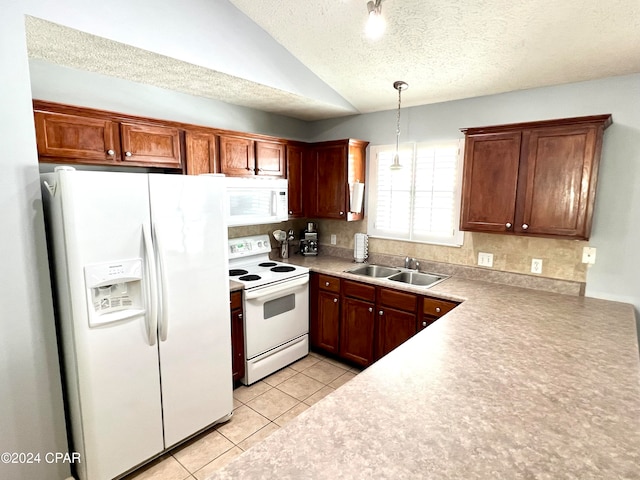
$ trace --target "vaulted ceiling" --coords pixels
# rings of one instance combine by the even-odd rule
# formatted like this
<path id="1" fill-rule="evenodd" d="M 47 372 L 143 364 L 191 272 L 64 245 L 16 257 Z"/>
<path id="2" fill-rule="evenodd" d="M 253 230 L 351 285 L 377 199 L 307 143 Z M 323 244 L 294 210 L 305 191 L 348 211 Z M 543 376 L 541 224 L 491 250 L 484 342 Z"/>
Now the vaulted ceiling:
<path id="1" fill-rule="evenodd" d="M 347 101 L 340 105 L 329 105 L 315 98 L 261 83 L 192 65 L 146 52 L 149 61 L 127 62 L 140 66 L 123 71 L 115 66 L 122 58 L 143 53 L 116 43 L 33 19 L 28 31 L 30 56 L 59 64 L 118 76 L 129 75 L 133 80 L 308 120 L 393 109 L 397 102 L 397 93 L 393 88 L 394 80 L 404 80 L 410 87 L 403 95 L 403 106 L 418 105 L 640 72 L 640 2 L 636 0 L 538 0 L 526 2 L 507 0 L 460 0 L 384 0 L 381 8 L 387 24 L 385 35 L 373 42 L 364 33 L 367 10 L 365 0 L 229 0 L 232 4 L 271 36 L 322 81 Z M 69 59 L 69 36 L 83 35 L 81 42 L 90 46 Z M 100 66 L 90 67 L 92 56 L 99 59 Z M 170 76 L 171 71 L 181 71 L 180 75 Z"/>

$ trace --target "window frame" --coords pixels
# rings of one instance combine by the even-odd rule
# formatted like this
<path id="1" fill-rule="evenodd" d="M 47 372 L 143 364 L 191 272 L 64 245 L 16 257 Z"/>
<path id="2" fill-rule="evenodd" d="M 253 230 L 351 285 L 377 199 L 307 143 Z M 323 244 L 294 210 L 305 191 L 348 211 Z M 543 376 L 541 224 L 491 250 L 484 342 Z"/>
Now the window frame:
<path id="1" fill-rule="evenodd" d="M 459 229 L 460 222 L 464 150 L 464 141 L 460 139 L 445 141 L 415 142 L 401 144 L 398 149 L 402 160 L 408 153 L 411 157 L 411 182 L 409 206 L 410 210 L 408 230 L 406 234 L 376 228 L 375 224 L 378 208 L 378 155 L 382 152 L 395 152 L 395 145 L 377 145 L 369 147 L 369 157 L 367 207 L 367 232 L 370 237 L 392 240 L 455 247 L 462 247 L 464 240 L 464 232 Z M 442 236 L 434 235 L 418 236 L 414 233 L 413 220 L 415 213 L 415 194 L 416 188 L 415 173 L 419 149 L 423 149 L 454 146 L 457 148 L 456 169 L 453 194 L 453 228 L 451 236 Z M 407 168 L 406 163 L 402 167 Z"/>

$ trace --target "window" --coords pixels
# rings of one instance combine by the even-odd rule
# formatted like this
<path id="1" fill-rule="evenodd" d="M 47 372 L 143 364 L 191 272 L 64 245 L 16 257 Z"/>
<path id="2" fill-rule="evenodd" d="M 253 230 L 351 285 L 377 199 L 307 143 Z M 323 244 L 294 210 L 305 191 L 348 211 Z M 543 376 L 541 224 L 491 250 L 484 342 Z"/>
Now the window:
<path id="1" fill-rule="evenodd" d="M 375 146 L 370 149 L 371 166 L 370 170 L 368 206 L 368 232 L 369 236 L 429 243 L 460 246 L 463 241 L 463 233 L 459 230 L 460 194 L 462 171 L 462 156 L 459 140 L 441 144 L 415 144 L 402 146 L 399 153 L 402 169 L 394 171 L 390 169 L 395 153 L 395 146 Z"/>

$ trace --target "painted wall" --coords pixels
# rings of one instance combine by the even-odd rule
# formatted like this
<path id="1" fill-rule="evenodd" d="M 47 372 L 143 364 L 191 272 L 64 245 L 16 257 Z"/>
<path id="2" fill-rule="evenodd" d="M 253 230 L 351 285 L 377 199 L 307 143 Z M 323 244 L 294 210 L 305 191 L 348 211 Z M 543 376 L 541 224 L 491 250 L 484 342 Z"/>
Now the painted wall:
<path id="1" fill-rule="evenodd" d="M 67 452 L 67 447 L 58 364 L 45 242 L 32 112 L 23 18 L 17 2 L 5 2 L 0 20 L 0 101 L 3 113 L 0 117 L 0 141 L 2 173 L 0 177 L 0 207 L 2 224 L 0 238 L 0 250 L 2 258 L 0 302 L 0 452 L 37 452 L 44 456 L 46 452 Z M 64 464 L 47 464 L 43 459 L 42 463 L 26 465 L 0 463 L 0 479 L 28 480 L 37 478 L 58 479 L 65 478 L 69 473 L 69 466 Z"/>
<path id="2" fill-rule="evenodd" d="M 0 146 L 2 150 L 0 185 L 0 208 L 2 223 L 0 246 L 3 256 L 3 266 L 0 275 L 0 452 L 65 452 L 67 447 L 55 337 L 52 299 L 45 242 L 31 101 L 30 80 L 25 38 L 24 15 L 30 15 L 152 51 L 250 79 L 264 79 L 267 84 L 311 97 L 347 108 L 351 106 L 225 0 L 139 1 L 114 0 L 110 2 L 78 0 L 8 0 L 3 3 L 0 18 Z M 224 109 L 223 105 L 211 103 L 207 106 L 232 125 L 250 126 L 246 130 L 272 129 L 275 134 L 280 127 L 298 129 L 290 119 L 264 116 L 238 108 Z M 37 464 L 0 464 L 0 478 L 20 479 L 61 479 L 70 474 L 68 464 L 42 462 Z M 158 98 L 145 97 L 146 105 L 139 113 L 163 118 L 157 104 Z"/>
<path id="3" fill-rule="evenodd" d="M 29 63 L 33 98 L 67 104 L 87 107 L 159 119 L 170 120 L 192 124 L 268 135 L 279 136 L 297 140 L 304 140 L 308 135 L 308 126 L 307 122 L 287 117 L 229 104 L 211 99 L 190 95 L 94 73 L 63 67 L 38 59 L 30 59 Z"/>
<path id="4" fill-rule="evenodd" d="M 595 265 L 586 271 L 586 295 L 631 303 L 640 311 L 640 251 L 637 247 L 640 236 L 640 127 L 640 74 L 508 93 L 403 109 L 401 113 L 401 141 L 431 141 L 464 138 L 459 128 L 608 113 L 613 114 L 613 124 L 605 131 L 592 236 L 588 244 L 597 248 L 597 260 Z M 369 140 L 371 145 L 395 144 L 396 111 L 386 111 L 369 114 L 315 122 L 311 126 L 311 141 L 351 137 Z M 520 239 L 495 235 L 494 246 L 509 255 L 517 255 Z M 579 255 L 572 260 L 579 275 L 581 267 Z M 556 241 L 551 240 L 543 244 L 545 249 L 555 249 Z M 576 242 L 575 254 L 580 252 L 584 242 Z M 412 91 L 410 87 L 402 96 L 407 99 Z M 551 252 L 546 255 L 552 258 L 558 256 Z M 395 94 L 391 85 L 388 94 Z"/>

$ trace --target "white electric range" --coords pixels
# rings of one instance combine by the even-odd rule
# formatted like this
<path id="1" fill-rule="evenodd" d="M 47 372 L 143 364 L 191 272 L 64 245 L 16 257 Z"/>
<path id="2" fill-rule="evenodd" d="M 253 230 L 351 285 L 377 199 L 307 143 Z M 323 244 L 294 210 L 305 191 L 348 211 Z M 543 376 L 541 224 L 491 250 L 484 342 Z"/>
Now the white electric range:
<path id="1" fill-rule="evenodd" d="M 309 272 L 308 268 L 270 260 L 271 246 L 268 234 L 248 237 L 229 239 L 229 278 L 243 284 L 245 351 L 245 376 L 241 379 L 242 383 L 249 385 L 307 355 L 309 351 L 309 313 L 308 298 Z"/>

